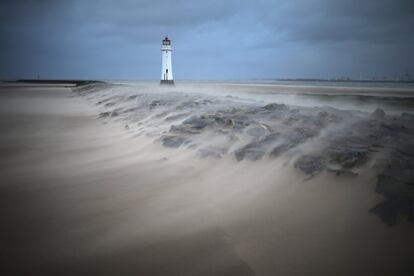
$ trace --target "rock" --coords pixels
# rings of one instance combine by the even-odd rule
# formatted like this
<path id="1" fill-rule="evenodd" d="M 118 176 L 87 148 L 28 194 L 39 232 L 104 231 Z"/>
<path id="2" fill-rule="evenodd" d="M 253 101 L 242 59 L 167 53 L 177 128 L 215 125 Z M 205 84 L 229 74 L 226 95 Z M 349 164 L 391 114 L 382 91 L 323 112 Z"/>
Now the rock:
<path id="1" fill-rule="evenodd" d="M 377 214 L 384 223 L 390 226 L 394 226 L 398 224 L 399 218 L 402 216 L 406 216 L 409 222 L 414 222 L 414 205 L 413 200 L 405 197 L 392 197 L 378 204 L 369 211 Z"/>
<path id="2" fill-rule="evenodd" d="M 380 127 L 385 128 L 387 130 L 394 132 L 399 131 L 403 131 L 405 130 L 405 126 L 394 122 L 390 123 L 386 122 L 380 124 Z M 394 135 L 396 133 L 390 133 L 390 135 Z"/>
<path id="3" fill-rule="evenodd" d="M 167 147 L 176 148 L 177 148 L 183 144 L 188 142 L 186 139 L 186 138 L 179 136 L 164 136 L 160 139 L 162 139 L 162 144 Z"/>
<path id="4" fill-rule="evenodd" d="M 134 107 L 126 109 L 122 112 L 124 113 L 128 113 L 133 112 L 139 110 L 139 107 Z"/>
<path id="5" fill-rule="evenodd" d="M 250 128 L 246 131 L 248 135 L 249 135 L 255 138 L 258 138 L 264 135 L 265 135 L 266 131 L 262 126 L 257 126 L 259 127 L 254 127 Z"/>
<path id="6" fill-rule="evenodd" d="M 294 163 L 294 167 L 309 175 L 313 175 L 321 171 L 323 167 L 323 158 L 319 156 L 305 155 L 301 157 Z"/>
<path id="7" fill-rule="evenodd" d="M 414 120 L 414 114 L 409 113 L 405 112 L 404 111 L 401 115 L 401 118 L 405 120 Z"/>
<path id="8" fill-rule="evenodd" d="M 261 141 L 262 141 L 262 143 L 268 144 L 273 143 L 279 139 L 280 135 L 280 133 L 276 132 L 269 134 L 264 137 Z"/>
<path id="9" fill-rule="evenodd" d="M 207 126 L 207 122 L 201 117 L 191 116 L 193 117 L 189 117 L 191 118 L 185 120 L 182 124 L 191 125 L 191 127 L 197 129 L 201 129 Z"/>
<path id="10" fill-rule="evenodd" d="M 222 148 L 208 147 L 210 148 L 203 148 L 199 149 L 199 156 L 202 158 L 212 157 L 216 158 L 220 158 L 226 153 L 226 149 Z"/>
<path id="11" fill-rule="evenodd" d="M 99 118 L 114 117 L 120 116 L 119 115 L 117 111 L 112 111 L 110 112 L 103 112 L 99 114 Z"/>
<path id="12" fill-rule="evenodd" d="M 373 144 L 376 140 L 376 138 L 365 134 L 365 136 L 354 136 L 342 137 L 334 139 L 330 142 L 330 146 L 327 150 L 329 158 L 329 162 L 335 163 L 340 165 L 345 168 L 351 168 L 363 165 L 368 161 L 368 155 L 369 151 Z M 353 126 L 353 131 L 357 130 L 355 126 Z"/>
<path id="13" fill-rule="evenodd" d="M 294 132 L 298 134 L 306 140 L 307 139 L 313 137 L 317 134 L 317 131 L 311 128 L 305 127 L 296 127 L 295 129 L 294 127 Z"/>
<path id="14" fill-rule="evenodd" d="M 180 103 L 181 104 L 176 107 L 177 110 L 188 109 L 192 109 L 200 105 L 200 103 L 198 101 L 194 100 L 189 100 L 191 101 L 187 101 Z"/>
<path id="15" fill-rule="evenodd" d="M 137 95 L 134 95 L 127 97 L 127 101 L 134 100 L 139 96 Z"/>
<path id="16" fill-rule="evenodd" d="M 290 116 L 290 117 L 285 118 L 282 123 L 287 126 L 292 126 L 294 123 L 299 121 L 299 118 Z"/>
<path id="17" fill-rule="evenodd" d="M 276 157 L 284 153 L 295 146 L 291 145 L 293 144 L 282 144 L 277 146 L 270 152 L 270 156 L 272 157 Z"/>
<path id="18" fill-rule="evenodd" d="M 160 101 L 158 100 L 153 100 L 149 105 L 150 109 L 155 108 L 155 107 L 160 105 Z"/>
<path id="19" fill-rule="evenodd" d="M 316 115 L 320 118 L 327 118 L 329 115 L 329 113 L 325 111 L 322 111 L 320 112 Z"/>
<path id="20" fill-rule="evenodd" d="M 379 174 L 376 187 L 376 192 L 383 195 L 387 197 L 406 197 L 414 199 L 414 179 L 411 178 L 412 174 L 407 173 L 408 178 L 404 177 L 401 172 L 396 175 L 384 174 Z M 390 172 L 393 173 L 395 172 Z"/>
<path id="21" fill-rule="evenodd" d="M 291 144 L 294 146 L 305 142 L 310 138 L 314 137 L 317 133 L 318 132 L 310 128 L 304 127 L 296 127 L 298 128 L 294 128 L 293 131 L 292 131 L 285 136 L 285 140 L 289 141 L 289 144 Z"/>
<path id="22" fill-rule="evenodd" d="M 365 150 L 354 150 L 346 148 L 338 148 L 334 149 L 331 149 L 329 152 L 330 162 L 338 163 L 339 164 L 346 168 L 351 168 L 362 165 L 367 162 L 367 151 Z"/>
<path id="23" fill-rule="evenodd" d="M 244 159 L 255 161 L 260 159 L 264 156 L 265 152 L 262 148 L 261 148 L 259 143 L 251 143 L 247 145 L 236 151 L 235 154 L 237 160 L 240 161 Z"/>
<path id="24" fill-rule="evenodd" d="M 245 159 L 252 160 L 250 161 L 255 161 L 260 159 L 265 155 L 266 151 L 270 144 L 274 143 L 277 138 L 278 140 L 279 134 L 280 133 L 272 133 L 257 141 L 253 142 L 250 143 L 239 149 L 235 152 L 236 159 L 239 161 Z"/>
<path id="25" fill-rule="evenodd" d="M 185 118 L 186 117 L 190 114 L 188 113 L 178 113 L 180 114 L 176 114 L 170 115 L 163 119 L 166 121 L 172 121 Z"/>
<path id="26" fill-rule="evenodd" d="M 235 126 L 235 121 L 233 119 L 229 118 L 225 120 L 225 126 L 231 127 Z"/>
<path id="27" fill-rule="evenodd" d="M 109 117 L 111 112 L 102 112 L 99 114 L 99 118 L 104 118 Z"/>
<path id="28" fill-rule="evenodd" d="M 378 176 L 376 187 L 375 191 L 385 197 L 385 201 L 382 202 L 374 207 L 371 211 L 379 216 L 383 222 L 391 226 L 396 225 L 398 222 L 400 217 L 406 217 L 410 222 L 414 222 L 414 160 L 413 156 L 406 155 L 395 149 L 393 154 L 385 159 L 387 163 L 384 167 L 384 172 Z"/>
<path id="29" fill-rule="evenodd" d="M 170 128 L 169 132 L 177 134 L 199 134 L 200 132 L 201 131 L 197 129 L 193 129 L 191 126 L 185 125 L 172 125 Z"/>
<path id="30" fill-rule="evenodd" d="M 263 107 L 263 109 L 270 111 L 281 110 L 287 110 L 290 108 L 284 104 L 270 103 L 272 104 L 268 104 Z"/>
<path id="31" fill-rule="evenodd" d="M 384 118 L 386 114 L 385 113 L 381 108 L 377 108 L 370 116 L 371 118 L 376 119 L 382 119 Z"/>

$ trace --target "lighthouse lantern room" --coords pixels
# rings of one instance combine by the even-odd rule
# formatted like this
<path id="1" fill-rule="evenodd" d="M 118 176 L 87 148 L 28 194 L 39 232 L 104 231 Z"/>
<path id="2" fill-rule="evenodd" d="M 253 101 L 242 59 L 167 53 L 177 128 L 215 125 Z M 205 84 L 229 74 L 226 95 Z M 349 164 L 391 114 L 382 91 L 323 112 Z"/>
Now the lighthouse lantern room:
<path id="1" fill-rule="evenodd" d="M 160 84 L 167 84 L 172 85 L 174 84 L 172 68 L 172 63 L 171 59 L 172 53 L 171 41 L 168 37 L 166 35 L 162 42 L 162 48 L 161 46 L 162 56 L 162 66 L 161 79 Z"/>

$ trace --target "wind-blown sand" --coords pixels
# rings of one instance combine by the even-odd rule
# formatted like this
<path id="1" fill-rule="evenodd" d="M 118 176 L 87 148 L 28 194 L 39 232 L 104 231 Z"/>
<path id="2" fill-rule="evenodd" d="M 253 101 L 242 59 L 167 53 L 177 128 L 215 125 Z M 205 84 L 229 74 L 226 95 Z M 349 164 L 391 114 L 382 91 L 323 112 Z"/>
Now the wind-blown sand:
<path id="1" fill-rule="evenodd" d="M 73 93 L 69 88 L 37 87 L 0 87 L 0 165 L 1 179 L 0 194 L 1 234 L 3 273 L 7 275 L 367 275 L 409 275 L 413 273 L 414 225 L 403 220 L 391 227 L 369 210 L 384 200 L 383 195 L 374 192 L 377 182 L 377 171 L 371 168 L 372 160 L 357 170 L 358 175 L 344 173 L 339 176 L 325 169 L 310 177 L 293 166 L 291 157 L 283 155 L 276 158 L 263 157 L 253 161 L 243 158 L 240 162 L 231 154 L 224 154 L 219 157 L 200 158 L 198 149 L 204 149 L 204 133 L 185 133 L 185 138 L 196 136 L 199 142 L 176 148 L 165 147 L 160 137 L 170 134 L 170 126 L 157 119 L 174 114 L 151 113 L 162 105 L 151 98 L 134 98 L 135 104 L 147 103 L 156 109 L 139 109 L 132 115 L 112 116 L 127 108 L 113 98 L 121 95 L 119 91 L 108 90 L 95 94 L 86 90 Z M 216 137 L 206 145 L 229 145 Z M 216 103 L 221 109 L 222 101 Z M 95 106 L 96 100 L 103 101 Z"/>

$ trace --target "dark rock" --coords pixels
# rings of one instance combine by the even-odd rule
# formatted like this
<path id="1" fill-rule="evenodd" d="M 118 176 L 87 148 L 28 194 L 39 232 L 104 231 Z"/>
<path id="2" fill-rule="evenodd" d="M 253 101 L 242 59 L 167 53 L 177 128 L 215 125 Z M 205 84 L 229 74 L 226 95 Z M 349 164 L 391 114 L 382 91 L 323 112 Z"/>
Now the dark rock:
<path id="1" fill-rule="evenodd" d="M 172 121 L 185 118 L 186 117 L 190 114 L 188 113 L 179 113 L 181 114 L 176 114 L 168 116 L 163 120 L 167 121 Z"/>
<path id="2" fill-rule="evenodd" d="M 306 127 L 296 127 L 294 130 L 294 132 L 300 135 L 305 140 L 309 138 L 314 137 L 317 133 L 318 132 L 314 129 Z"/>
<path id="3" fill-rule="evenodd" d="M 293 125 L 294 123 L 299 121 L 299 118 L 290 116 L 291 117 L 288 117 L 283 120 L 283 124 L 289 126 Z"/>
<path id="4" fill-rule="evenodd" d="M 300 157 L 294 164 L 295 168 L 296 168 L 309 175 L 313 175 L 321 171 L 323 167 L 323 158 L 319 156 L 303 155 L 305 156 Z"/>
<path id="5" fill-rule="evenodd" d="M 191 126 L 187 125 L 172 125 L 170 128 L 170 132 L 173 133 L 178 134 L 176 133 L 183 134 L 199 134 L 200 132 L 200 130 L 192 128 Z"/>
<path id="6" fill-rule="evenodd" d="M 414 203 L 412 199 L 404 197 L 392 197 L 378 204 L 370 210 L 372 212 L 378 215 L 383 222 L 389 226 L 393 226 L 397 225 L 400 217 L 403 216 L 407 217 L 408 221 L 413 222 L 414 220 Z"/>
<path id="7" fill-rule="evenodd" d="M 99 114 L 99 118 L 104 118 L 109 117 L 111 112 L 102 112 Z"/>
<path id="8" fill-rule="evenodd" d="M 401 118 L 405 120 L 414 120 L 414 114 L 404 112 L 401 114 Z"/>
<path id="9" fill-rule="evenodd" d="M 325 111 L 322 111 L 318 113 L 317 116 L 321 118 L 327 118 L 329 115 L 329 113 Z"/>
<path id="10" fill-rule="evenodd" d="M 119 115 L 117 111 L 112 111 L 110 112 L 103 112 L 99 114 L 99 118 L 114 117 L 120 116 Z"/>
<path id="11" fill-rule="evenodd" d="M 167 147 L 176 148 L 177 148 L 183 144 L 188 142 L 186 138 L 179 136 L 163 136 L 162 139 L 162 144 Z"/>
<path id="12" fill-rule="evenodd" d="M 393 132 L 398 131 L 403 131 L 405 130 L 405 126 L 394 122 L 390 123 L 386 122 L 385 123 L 381 123 L 380 126 L 381 127 Z M 390 135 L 394 135 L 396 133 L 390 133 Z"/>
<path id="13" fill-rule="evenodd" d="M 282 110 L 287 110 L 290 108 L 286 105 L 284 104 L 270 103 L 272 104 L 268 104 L 263 107 L 264 109 L 269 111 Z"/>
<path id="14" fill-rule="evenodd" d="M 363 165 L 368 161 L 368 154 L 376 138 L 370 136 L 364 135 L 366 136 L 354 136 L 337 138 L 332 140 L 328 149 L 327 149 L 330 162 L 338 164 L 345 168 L 351 168 Z M 355 131 L 356 127 L 353 126 L 353 130 Z M 341 133 L 341 136 L 347 134 Z"/>
<path id="15" fill-rule="evenodd" d="M 313 137 L 317 134 L 317 131 L 314 130 L 310 128 L 304 127 L 296 127 L 298 128 L 294 128 L 293 131 L 292 131 L 285 136 L 285 138 L 288 142 L 294 146 L 305 142 L 309 139 Z"/>
<path id="16" fill-rule="evenodd" d="M 216 158 L 220 158 L 226 153 L 226 149 L 222 148 L 201 148 L 203 149 L 199 149 L 199 156 L 202 158 L 212 157 Z"/>
<path id="17" fill-rule="evenodd" d="M 264 135 L 265 135 L 266 131 L 262 126 L 258 126 L 256 127 L 250 128 L 245 132 L 251 136 L 255 138 L 258 138 Z"/>
<path id="18" fill-rule="evenodd" d="M 274 143 L 278 138 L 280 134 L 278 133 L 272 133 L 257 141 L 253 142 L 250 143 L 239 149 L 235 152 L 236 159 L 239 161 L 245 159 L 253 161 L 259 160 L 260 159 L 265 155 L 266 151 L 270 144 Z"/>
<path id="19" fill-rule="evenodd" d="M 406 162 L 410 162 L 410 160 L 398 159 L 389 158 L 391 163 L 385 169 L 385 173 L 379 175 L 378 178 L 376 188 L 376 192 L 383 195 L 386 199 L 374 207 L 374 208 L 370 211 L 379 215 L 383 222 L 391 226 L 396 225 L 398 222 L 400 217 L 406 217 L 410 222 L 414 222 L 414 184 L 413 171 Z"/>
<path id="20" fill-rule="evenodd" d="M 159 100 L 153 100 L 149 105 L 150 109 L 152 109 L 161 105 L 165 104 L 165 103 Z"/>
<path id="21" fill-rule="evenodd" d="M 200 103 L 196 101 L 187 101 L 183 102 L 175 108 L 178 110 L 187 109 L 191 109 L 197 107 Z"/>
<path id="22" fill-rule="evenodd" d="M 381 108 L 377 108 L 370 116 L 371 118 L 376 119 L 382 119 L 384 118 L 386 114 L 385 113 Z"/>
<path id="23" fill-rule="evenodd" d="M 264 156 L 265 152 L 260 145 L 261 144 L 254 142 L 256 143 L 251 143 L 243 147 L 235 152 L 236 160 L 240 161 L 244 159 L 255 161 L 260 159 Z"/>
<path id="24" fill-rule="evenodd" d="M 284 153 L 290 149 L 294 147 L 294 145 L 290 144 L 282 144 L 277 146 L 270 152 L 270 156 L 272 157 L 276 157 Z"/>
<path id="25" fill-rule="evenodd" d="M 387 197 L 406 197 L 414 199 L 414 179 L 410 177 L 413 175 L 407 173 L 405 177 L 399 173 L 397 175 L 383 174 L 379 174 L 376 187 L 376 192 L 384 195 Z M 393 173 L 395 172 L 390 172 Z"/>
<path id="26" fill-rule="evenodd" d="M 261 143 L 269 144 L 274 142 L 278 140 L 280 136 L 280 133 L 276 132 L 272 133 L 271 133 L 267 135 L 261 140 L 263 142 Z"/>
<path id="27" fill-rule="evenodd" d="M 331 149 L 329 152 L 330 161 L 341 165 L 346 168 L 351 168 L 362 165 L 367 162 L 367 151 L 365 150 L 354 150 L 346 148 L 337 148 L 335 149 Z"/>
<path id="28" fill-rule="evenodd" d="M 197 129 L 201 129 L 207 126 L 207 121 L 202 118 L 202 117 L 193 116 L 188 119 L 187 119 L 182 123 L 184 124 L 191 125 L 191 127 Z"/>
<path id="29" fill-rule="evenodd" d="M 139 110 L 139 107 L 134 107 L 126 109 L 122 112 L 124 113 L 126 113 L 133 112 Z"/>
<path id="30" fill-rule="evenodd" d="M 230 126 L 231 127 L 235 126 L 235 121 L 233 119 L 229 118 L 228 117 L 225 121 L 225 126 Z"/>
<path id="31" fill-rule="evenodd" d="M 136 99 L 138 96 L 139 95 L 134 95 L 127 97 L 127 101 Z"/>

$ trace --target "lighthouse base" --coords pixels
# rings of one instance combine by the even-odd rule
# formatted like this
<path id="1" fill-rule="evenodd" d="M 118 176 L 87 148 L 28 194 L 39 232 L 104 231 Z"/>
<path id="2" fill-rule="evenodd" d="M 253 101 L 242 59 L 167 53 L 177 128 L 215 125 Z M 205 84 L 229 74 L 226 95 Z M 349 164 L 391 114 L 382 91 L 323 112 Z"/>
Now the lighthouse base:
<path id="1" fill-rule="evenodd" d="M 160 83 L 160 85 L 174 85 L 174 80 L 161 80 Z"/>

